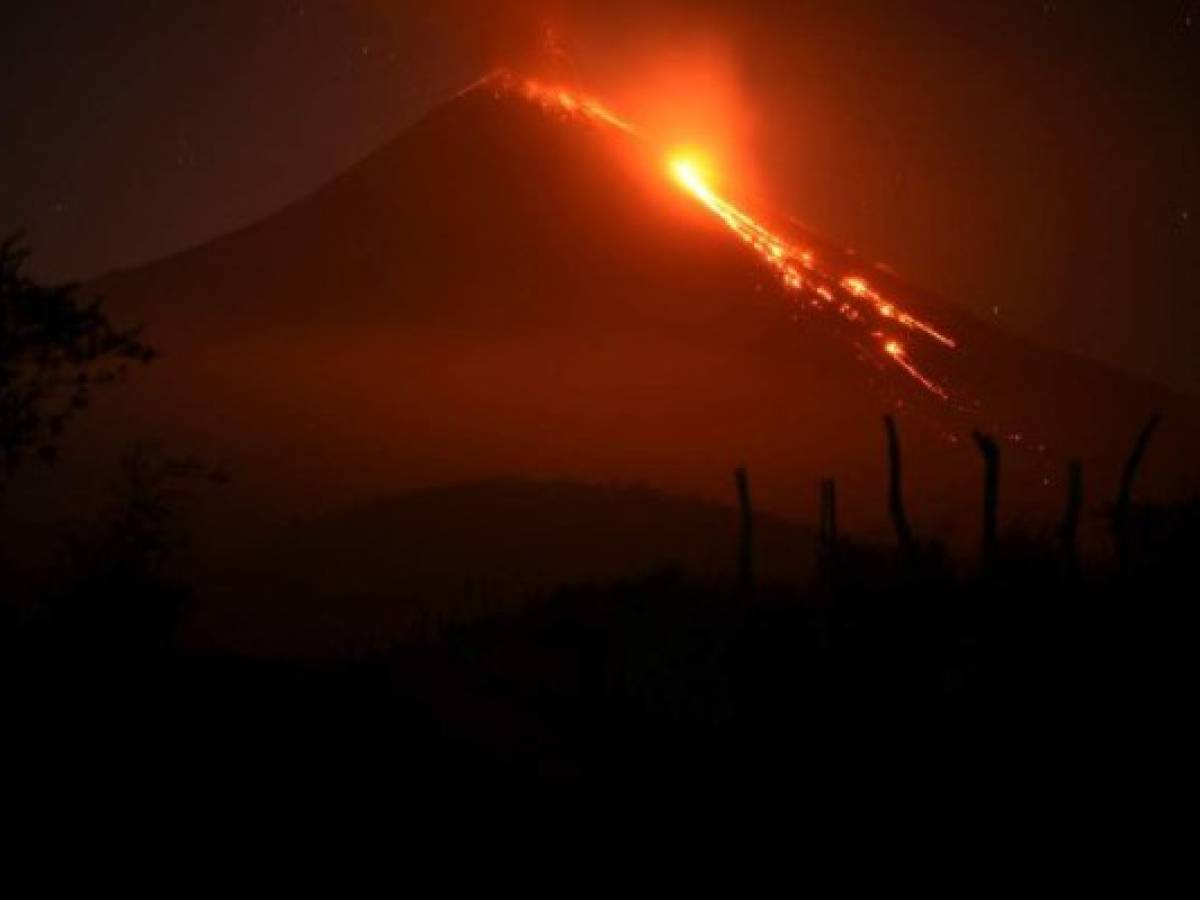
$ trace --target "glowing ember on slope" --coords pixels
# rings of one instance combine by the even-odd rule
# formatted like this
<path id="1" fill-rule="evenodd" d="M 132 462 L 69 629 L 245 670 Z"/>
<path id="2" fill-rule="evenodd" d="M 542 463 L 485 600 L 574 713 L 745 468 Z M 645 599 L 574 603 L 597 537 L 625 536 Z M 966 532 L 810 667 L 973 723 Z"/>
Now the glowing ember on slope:
<path id="1" fill-rule="evenodd" d="M 675 154 L 668 157 L 668 170 L 673 180 L 752 249 L 779 278 L 784 288 L 818 308 L 826 308 L 859 325 L 868 314 L 934 341 L 945 348 L 956 349 L 956 341 L 933 326 L 896 307 L 859 275 L 835 275 L 818 268 L 815 254 L 809 249 L 796 247 L 719 194 L 710 185 L 702 166 L 692 156 Z M 502 72 L 491 77 L 504 90 L 514 92 L 547 109 L 570 117 L 615 128 L 653 147 L 655 143 L 647 134 L 608 109 L 601 102 L 568 89 Z M 893 335 L 872 331 L 884 358 L 893 362 L 928 391 L 943 400 L 949 399 L 948 391 L 916 366 L 905 347 Z"/>
<path id="2" fill-rule="evenodd" d="M 905 347 L 899 342 L 895 340 L 886 340 L 884 344 L 884 350 L 892 359 L 912 377 L 920 383 L 929 391 L 944 400 L 949 399 L 948 393 L 938 384 L 923 373 L 909 360 Z"/>
<path id="3" fill-rule="evenodd" d="M 921 332 L 944 346 L 953 349 L 957 346 L 956 342 L 933 327 L 896 308 L 894 304 L 883 298 L 861 277 L 854 276 L 843 279 L 842 284 L 855 298 L 872 301 L 878 314 L 885 319 L 893 319 L 906 328 Z"/>

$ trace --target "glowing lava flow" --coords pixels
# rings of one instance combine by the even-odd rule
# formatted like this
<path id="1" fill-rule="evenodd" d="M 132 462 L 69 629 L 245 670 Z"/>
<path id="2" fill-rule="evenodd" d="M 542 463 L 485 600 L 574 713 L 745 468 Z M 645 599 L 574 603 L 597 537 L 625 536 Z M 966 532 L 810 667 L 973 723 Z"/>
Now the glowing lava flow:
<path id="1" fill-rule="evenodd" d="M 840 315 L 853 322 L 862 322 L 861 312 L 846 301 L 839 302 L 835 284 L 829 276 L 816 270 L 814 253 L 796 248 L 713 191 L 694 164 L 686 158 L 678 157 L 671 160 L 670 169 L 676 181 L 756 251 L 767 265 L 777 272 L 787 289 L 805 294 L 817 305 L 833 306 Z M 905 328 L 919 333 L 951 349 L 957 346 L 955 341 L 932 326 L 901 310 L 884 298 L 861 277 L 848 275 L 836 283 L 844 295 L 866 303 L 879 318 L 893 321 Z M 950 399 L 944 388 L 915 365 L 903 344 L 882 332 L 874 332 L 873 336 L 879 341 L 886 356 L 931 393 L 942 399 Z"/>
<path id="2" fill-rule="evenodd" d="M 803 288 L 804 281 L 796 262 L 811 268 L 811 255 L 803 259 L 799 258 L 787 244 L 727 201 L 716 195 L 706 183 L 695 165 L 686 159 L 676 158 L 671 163 L 671 169 L 677 181 L 740 237 L 758 251 L 766 263 L 778 272 L 783 279 L 785 285 L 796 290 Z"/>
<path id="3" fill-rule="evenodd" d="M 827 308 L 851 322 L 864 326 L 870 317 L 881 321 L 883 327 L 897 326 L 952 350 L 958 346 L 955 340 L 938 329 L 900 309 L 857 274 L 832 274 L 817 267 L 815 253 L 791 244 L 712 189 L 698 166 L 686 157 L 674 156 L 667 161 L 672 179 L 752 249 L 780 279 L 785 289 L 818 308 Z M 521 79 L 504 70 L 491 77 L 501 91 L 516 93 L 546 109 L 569 117 L 612 127 L 655 147 L 655 143 L 648 135 L 594 99 L 560 87 L 529 79 Z M 890 360 L 932 394 L 944 400 L 949 399 L 949 391 L 915 365 L 905 346 L 892 334 L 879 330 L 870 332 L 884 360 Z"/>

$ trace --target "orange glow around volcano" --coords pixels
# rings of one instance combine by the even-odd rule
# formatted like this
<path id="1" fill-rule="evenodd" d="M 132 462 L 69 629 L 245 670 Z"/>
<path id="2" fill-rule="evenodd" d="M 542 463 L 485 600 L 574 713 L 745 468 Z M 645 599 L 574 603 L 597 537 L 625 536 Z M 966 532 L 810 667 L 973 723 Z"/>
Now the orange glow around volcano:
<path id="1" fill-rule="evenodd" d="M 795 302 L 833 312 L 846 321 L 865 329 L 880 359 L 897 366 L 930 393 L 946 401 L 950 395 L 946 388 L 919 368 L 903 343 L 897 339 L 896 331 L 906 330 L 945 349 L 955 350 L 958 342 L 941 330 L 899 308 L 859 274 L 831 272 L 818 264 L 816 253 L 782 237 L 722 195 L 712 185 L 707 166 L 692 152 L 665 152 L 667 173 L 672 181 L 747 245 L 776 276 Z M 646 145 L 653 152 L 663 153 L 658 143 L 644 131 L 616 114 L 601 102 L 569 89 L 502 72 L 492 77 L 505 92 L 516 93 L 548 110 L 569 118 L 616 129 Z"/>

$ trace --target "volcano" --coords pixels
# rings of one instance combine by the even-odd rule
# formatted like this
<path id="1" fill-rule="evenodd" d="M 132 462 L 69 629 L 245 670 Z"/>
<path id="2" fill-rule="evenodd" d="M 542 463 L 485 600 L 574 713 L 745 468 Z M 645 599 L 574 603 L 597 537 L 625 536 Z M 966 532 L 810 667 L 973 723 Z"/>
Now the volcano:
<path id="1" fill-rule="evenodd" d="M 1139 490 L 1168 499 L 1197 488 L 1192 465 L 1200 434 L 1196 401 L 1087 361 L 1009 336 L 818 237 L 784 224 L 793 239 L 953 340 L 953 351 L 907 336 L 915 365 L 936 364 L 940 397 L 878 352 L 879 331 L 850 328 L 844 318 L 791 298 L 777 271 L 668 175 L 662 156 L 624 128 L 537 101 L 492 79 L 462 93 L 326 187 L 255 225 L 169 259 L 101 278 L 93 285 L 119 320 L 141 321 L 164 358 L 129 386 L 106 396 L 88 421 L 92 441 L 149 434 L 187 452 L 228 463 L 244 507 L 276 520 L 315 514 L 391 493 L 500 476 L 651 485 L 668 492 L 729 501 L 733 467 L 747 465 L 757 505 L 795 519 L 815 519 L 818 479 L 837 478 L 845 529 L 870 535 L 886 527 L 882 414 L 895 413 L 901 425 L 910 513 L 923 536 L 975 541 L 980 465 L 969 435 L 977 427 L 1004 440 L 1003 517 L 1031 528 L 1052 527 L 1062 503 L 1062 475 L 1068 458 L 1083 459 L 1091 505 L 1109 501 L 1133 436 L 1152 411 L 1163 411 L 1167 425 L 1153 448 Z"/>

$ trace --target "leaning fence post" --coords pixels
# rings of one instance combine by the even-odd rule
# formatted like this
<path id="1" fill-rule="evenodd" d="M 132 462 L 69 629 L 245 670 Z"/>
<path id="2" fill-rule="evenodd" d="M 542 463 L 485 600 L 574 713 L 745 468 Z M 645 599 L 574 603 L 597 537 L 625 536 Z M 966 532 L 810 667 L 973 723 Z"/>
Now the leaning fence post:
<path id="1" fill-rule="evenodd" d="M 753 513 L 749 485 L 748 473 L 745 467 L 740 467 L 734 472 L 739 501 L 739 542 L 738 565 L 738 586 L 743 595 L 748 595 L 753 591 L 754 585 L 753 551 Z"/>
<path id="2" fill-rule="evenodd" d="M 993 438 L 976 430 L 972 436 L 984 460 L 984 486 L 982 536 L 982 559 L 985 567 L 991 567 L 995 561 L 998 538 L 998 494 L 1000 454 L 998 444 Z"/>
<path id="3" fill-rule="evenodd" d="M 1067 501 L 1063 519 L 1059 531 L 1060 544 L 1065 562 L 1071 571 L 1075 571 L 1078 567 L 1077 537 L 1083 502 L 1083 486 L 1082 463 L 1078 460 L 1071 460 L 1068 465 L 1067 490 Z"/>
<path id="4" fill-rule="evenodd" d="M 1113 525 L 1119 563 L 1124 566 L 1128 563 L 1130 517 L 1133 485 L 1149 444 L 1162 422 L 1161 413 L 1155 413 L 1150 419 L 1140 433 L 1128 459 L 1123 472 L 1113 516 Z"/>
<path id="5" fill-rule="evenodd" d="M 891 415 L 886 415 L 884 419 L 888 444 L 889 476 L 889 511 L 902 554 L 911 562 L 916 556 L 916 545 L 905 509 L 902 488 L 901 450 L 895 420 Z"/>

